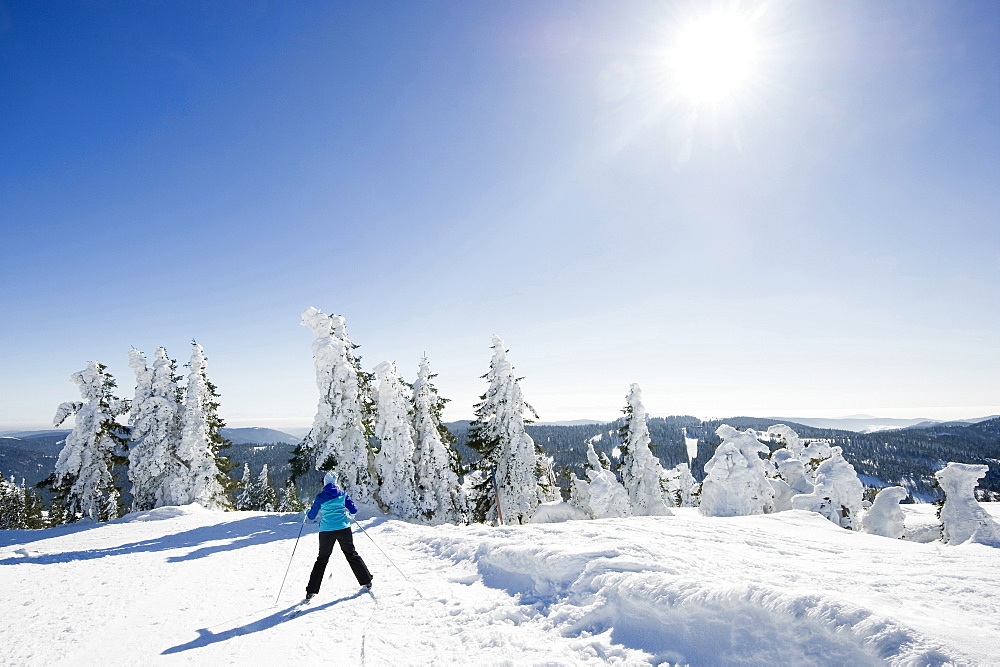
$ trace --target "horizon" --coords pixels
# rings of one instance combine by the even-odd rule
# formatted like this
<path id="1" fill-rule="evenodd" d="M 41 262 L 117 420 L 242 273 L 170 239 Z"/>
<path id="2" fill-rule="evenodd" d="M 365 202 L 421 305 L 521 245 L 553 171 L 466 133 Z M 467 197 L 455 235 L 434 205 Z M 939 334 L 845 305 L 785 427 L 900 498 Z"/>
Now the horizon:
<path id="1" fill-rule="evenodd" d="M 907 415 L 903 416 L 876 415 L 865 413 L 844 414 L 830 411 L 829 415 L 785 415 L 779 414 L 757 415 L 740 413 L 706 416 L 685 414 L 647 413 L 647 418 L 664 418 L 684 416 L 691 416 L 703 421 L 710 421 L 733 418 L 784 419 L 789 421 L 821 419 L 828 420 L 900 420 L 904 421 L 923 420 L 942 422 L 978 420 L 1000 416 L 1000 406 L 986 406 L 986 411 L 971 414 L 960 409 L 945 409 L 946 414 L 964 414 L 962 417 L 947 416 L 931 417 L 913 410 L 894 411 L 894 415 Z M 244 428 L 264 428 L 280 431 L 287 429 L 307 432 L 311 427 L 311 423 L 287 422 L 283 424 L 267 424 L 249 421 L 233 425 L 227 422 L 225 428 L 239 429 Z M 36 424 L 0 424 L 0 433 L 55 430 L 71 430 L 71 426 L 54 427 Z M 555 420 L 539 420 L 534 423 L 542 425 L 548 424 L 557 425 L 579 422 L 612 423 L 621 417 L 619 416 L 604 420 L 585 417 Z M 471 416 L 445 419 L 442 423 L 452 423 L 474 419 Z M 66 423 L 71 423 L 72 417 Z"/>
<path id="2" fill-rule="evenodd" d="M 445 3 L 378 7 L 364 3 L 227 5 L 215 3 L 6 3 L 0 4 L 0 234 L 1 424 L 46 424 L 61 402 L 79 400 L 69 376 L 94 359 L 106 364 L 127 399 L 134 384 L 126 353 L 164 346 L 183 374 L 192 338 L 203 344 L 225 421 L 233 425 L 311 424 L 317 400 L 309 332 L 298 325 L 307 306 L 342 315 L 366 369 L 394 359 L 402 378 L 413 379 L 421 356 L 428 356 L 450 421 L 468 417 L 485 387 L 492 333 L 503 338 L 527 399 L 546 422 L 618 416 L 631 382 L 640 384 L 650 414 L 735 415 L 872 413 L 947 420 L 1000 410 L 1000 262 L 1000 3 L 909 0 L 782 3 L 629 2 Z"/>

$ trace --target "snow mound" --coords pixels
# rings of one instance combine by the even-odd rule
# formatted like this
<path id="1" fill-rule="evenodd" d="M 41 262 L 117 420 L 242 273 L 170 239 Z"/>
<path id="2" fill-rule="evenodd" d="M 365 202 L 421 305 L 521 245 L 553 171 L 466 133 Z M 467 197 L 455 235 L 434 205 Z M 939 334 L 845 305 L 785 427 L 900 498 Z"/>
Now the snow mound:
<path id="1" fill-rule="evenodd" d="M 649 534 L 679 521 L 638 517 L 536 527 L 538 532 L 516 534 L 513 530 L 478 531 L 470 542 L 468 534 L 438 534 L 421 546 L 437 558 L 449 559 L 460 569 L 474 568 L 482 584 L 515 597 L 562 637 L 590 645 L 590 658 L 611 661 L 681 664 L 903 664 L 937 665 L 963 663 L 966 658 L 891 616 L 887 608 L 873 609 L 837 594 L 830 582 L 806 581 L 775 560 L 773 574 L 763 579 L 747 571 L 712 572 L 715 567 L 727 569 L 726 563 L 668 556 L 647 541 Z M 856 538 L 814 513 L 801 511 L 752 518 L 780 534 Z M 743 546 L 752 549 L 762 541 L 760 534 L 748 529 Z M 738 530 L 751 517 L 720 519 Z M 860 536 L 869 545 L 894 544 L 883 538 Z M 764 562 L 768 554 L 752 555 L 748 552 L 742 556 Z"/>
<path id="2" fill-rule="evenodd" d="M 588 517 L 584 512 L 566 502 L 555 501 L 553 502 L 543 503 L 539 505 L 530 519 L 528 523 L 556 523 L 574 520 L 587 519 Z"/>
<path id="3" fill-rule="evenodd" d="M 110 523 L 127 523 L 166 520 L 184 516 L 199 515 L 213 512 L 196 503 L 192 503 L 187 505 L 177 506 L 166 506 L 147 511 L 135 512 L 130 513 Z"/>
<path id="4" fill-rule="evenodd" d="M 543 602 L 549 620 L 562 636 L 582 638 L 609 633 L 610 642 L 643 652 L 653 664 L 877 664 L 880 660 L 893 664 L 943 665 L 954 658 L 907 627 L 863 608 L 817 595 L 794 595 L 766 585 L 726 585 L 687 581 L 672 570 L 643 564 L 606 549 L 588 549 L 569 552 L 542 546 L 497 543 L 478 554 L 478 568 L 484 585 Z"/>

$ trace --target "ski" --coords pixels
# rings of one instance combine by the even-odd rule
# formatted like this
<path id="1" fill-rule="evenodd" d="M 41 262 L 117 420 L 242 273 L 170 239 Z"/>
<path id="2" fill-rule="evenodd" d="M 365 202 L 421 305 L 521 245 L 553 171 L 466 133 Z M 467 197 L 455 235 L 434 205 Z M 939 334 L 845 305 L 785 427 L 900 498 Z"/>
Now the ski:
<path id="1" fill-rule="evenodd" d="M 291 608 L 288 613 L 288 618 L 294 618 L 311 605 L 311 600 L 307 599 L 304 599 Z"/>

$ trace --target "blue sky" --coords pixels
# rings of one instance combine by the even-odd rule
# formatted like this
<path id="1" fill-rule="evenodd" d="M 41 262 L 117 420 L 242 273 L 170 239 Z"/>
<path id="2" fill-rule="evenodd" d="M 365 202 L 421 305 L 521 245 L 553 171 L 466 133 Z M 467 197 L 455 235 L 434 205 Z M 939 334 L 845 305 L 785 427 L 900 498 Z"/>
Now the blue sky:
<path id="1" fill-rule="evenodd" d="M 204 346 L 229 424 L 286 427 L 309 424 L 317 404 L 308 331 L 297 324 L 307 305 L 343 315 L 366 368 L 388 358 L 411 380 L 426 352 L 453 419 L 467 418 L 485 383 L 491 333 L 504 337 L 527 398 L 545 420 L 616 417 L 632 381 L 642 385 L 650 414 L 828 416 L 874 411 L 884 416 L 969 417 L 1000 412 L 1000 6 L 995 2 L 481 2 L 0 2 L 0 316 L 0 428 L 46 425 L 59 402 L 78 397 L 68 377 L 94 358 L 108 365 L 126 397 L 134 384 L 126 351 L 164 346 L 183 363 L 193 337 Z M 677 93 L 670 50 L 684 28 L 710 12 L 727 12 L 750 24 L 758 48 L 746 85 L 720 104 L 702 104 Z"/>

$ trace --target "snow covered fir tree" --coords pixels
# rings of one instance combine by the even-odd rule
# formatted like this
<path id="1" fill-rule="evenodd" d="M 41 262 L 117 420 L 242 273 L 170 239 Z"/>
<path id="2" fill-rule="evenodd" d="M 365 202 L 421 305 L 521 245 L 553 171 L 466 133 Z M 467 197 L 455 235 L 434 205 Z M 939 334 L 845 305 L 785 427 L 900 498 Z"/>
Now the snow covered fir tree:
<path id="1" fill-rule="evenodd" d="M 192 341 L 192 354 L 188 365 L 189 371 L 184 392 L 180 440 L 176 448 L 176 457 L 183 468 L 183 474 L 173 478 L 170 493 L 176 504 L 197 503 L 209 509 L 232 509 L 231 493 L 237 484 L 227 475 L 233 465 L 223 453 L 229 444 L 220 433 L 225 424 L 218 414 L 219 396 L 216 386 L 209 380 L 207 373 L 207 361 L 202 346 Z"/>
<path id="2" fill-rule="evenodd" d="M 378 443 L 378 449 L 374 456 L 374 465 L 377 476 L 377 489 L 375 496 L 381 506 L 390 514 L 405 519 L 412 519 L 427 512 L 429 508 L 423 506 L 423 497 L 418 493 L 414 460 L 416 453 L 411 415 L 412 407 L 407 395 L 408 389 L 398 376 L 394 363 L 386 361 L 379 364 L 375 370 L 378 381 L 376 409 L 375 437 Z"/>
<path id="3" fill-rule="evenodd" d="M 627 404 L 623 411 L 626 417 L 619 431 L 621 442 L 621 458 L 620 467 L 622 483 L 628 493 L 632 513 L 639 516 L 672 514 L 664 497 L 664 491 L 662 483 L 667 473 L 650 450 L 651 441 L 646 421 L 647 417 L 645 408 L 642 401 L 642 393 L 638 384 L 632 384 L 626 398 Z"/>
<path id="4" fill-rule="evenodd" d="M 492 341 L 493 355 L 489 370 L 484 376 L 490 386 L 475 407 L 475 418 L 471 424 L 468 445 L 480 455 L 480 461 L 476 462 L 470 490 L 473 518 L 477 521 L 495 520 L 502 524 L 515 524 L 527 522 L 538 505 L 540 497 L 545 497 L 550 491 L 543 486 L 549 479 L 539 480 L 539 458 L 543 454 L 525 430 L 525 411 L 538 418 L 533 408 L 524 400 L 518 380 L 509 361 L 503 340 L 494 334 Z"/>
<path id="5" fill-rule="evenodd" d="M 57 460 L 54 473 L 46 483 L 72 517 L 80 516 L 96 521 L 106 521 L 119 517 L 121 490 L 117 485 L 113 472 L 114 467 L 126 462 L 127 430 L 115 420 L 128 411 L 129 403 L 113 395 L 116 383 L 103 364 L 92 360 L 85 369 L 72 375 L 71 380 L 78 385 L 83 401 L 65 402 L 60 405 L 53 420 L 54 426 L 60 426 L 69 416 L 74 416 L 74 425 Z"/>
<path id="6" fill-rule="evenodd" d="M 268 512 L 281 511 L 298 511 L 296 510 L 280 510 L 278 494 L 270 482 L 267 463 L 263 465 L 259 474 L 255 477 L 251 473 L 249 464 L 244 464 L 242 480 L 238 484 L 235 495 L 234 506 L 236 510 L 247 511 L 264 511 Z"/>
<path id="7" fill-rule="evenodd" d="M 535 410 L 526 402 L 503 341 L 494 335 L 486 391 L 474 407 L 475 417 L 460 443 L 441 421 L 446 400 L 438 394 L 428 360 L 423 357 L 412 385 L 401 378 L 394 362 L 385 361 L 366 373 L 342 317 L 308 308 L 301 321 L 314 334 L 313 351 L 319 402 L 314 424 L 291 458 L 262 460 L 249 448 L 241 482 L 232 478 L 216 386 L 209 380 L 204 349 L 193 341 L 186 379 L 163 347 L 156 349 L 152 363 L 137 349 L 127 355 L 136 380 L 131 402 L 114 396 L 116 384 L 104 365 L 94 362 L 73 376 L 83 400 L 60 404 L 54 423 L 75 417 L 47 484 L 56 496 L 47 511 L 22 482 L 0 480 L 0 520 L 18 528 L 54 525 L 83 518 L 102 522 L 119 516 L 130 496 L 132 512 L 195 503 L 210 509 L 291 512 L 302 509 L 293 478 L 306 472 L 334 469 L 356 501 L 395 518 L 427 524 L 479 522 L 513 525 L 535 522 L 673 515 L 673 508 L 696 507 L 702 516 L 747 516 L 802 509 L 820 515 L 838 527 L 888 538 L 926 541 L 927 530 L 912 534 L 903 521 L 909 490 L 902 486 L 866 489 L 840 442 L 813 428 L 803 437 L 786 424 L 740 417 L 735 425 L 686 417 L 668 418 L 671 430 L 664 430 L 664 418 L 649 418 L 639 384 L 630 385 L 622 420 L 590 429 L 591 436 L 557 446 L 545 435 L 545 452 L 531 435 L 552 427 L 531 426 Z M 975 483 L 988 471 L 987 467 L 953 462 L 936 473 L 946 500 L 936 538 L 952 544 L 974 541 L 993 543 L 998 529 L 976 502 Z M 292 469 L 292 479 L 275 488 L 272 464 Z M 563 503 L 557 479 L 568 493 L 569 504 Z M 658 428 L 655 447 L 650 424 Z"/>
<path id="8" fill-rule="evenodd" d="M 231 491 L 237 484 L 227 475 L 232 466 L 223 451 L 230 445 L 220 434 L 225 425 L 218 413 L 218 391 L 207 375 L 207 361 L 201 346 L 193 342 L 186 387 L 180 388 L 175 363 L 162 347 L 158 348 L 151 368 L 142 352 L 134 349 L 129 352 L 129 364 L 137 377 L 134 398 L 130 402 L 113 395 L 116 383 L 103 364 L 93 362 L 70 378 L 79 386 L 83 401 L 61 403 L 53 420 L 56 427 L 72 415 L 75 423 L 59 455 L 53 474 L 43 483 L 56 494 L 46 522 L 53 525 L 82 517 L 101 522 L 120 517 L 123 489 L 117 484 L 116 468 L 130 481 L 131 511 L 141 511 L 169 505 L 197 503 L 209 509 L 232 509 Z M 127 415 L 129 427 L 117 420 Z"/>
<path id="9" fill-rule="evenodd" d="M 415 454 L 415 471 L 422 518 L 432 523 L 460 523 L 465 521 L 468 511 L 466 494 L 460 483 L 461 466 L 458 454 L 454 447 L 455 438 L 442 423 L 442 412 L 448 400 L 441 397 L 432 382 L 435 375 L 431 373 L 429 361 L 426 357 L 421 360 L 417 377 L 412 386 L 412 417 Z"/>
<path id="10" fill-rule="evenodd" d="M 349 340 L 343 316 L 325 314 L 312 306 L 303 312 L 301 324 L 309 329 L 316 337 L 312 345 L 317 386 L 320 397 L 312 427 L 302 443 L 296 447 L 291 464 L 293 477 L 300 477 L 310 470 L 337 470 L 342 488 L 358 502 L 374 501 L 374 451 L 369 445 L 369 438 L 374 435 L 374 398 L 372 394 L 372 375 L 361 370 L 360 358 L 355 353 L 356 346 Z"/>
<path id="11" fill-rule="evenodd" d="M 0 530 L 14 530 L 35 529 L 47 527 L 47 522 L 44 516 L 41 501 L 33 489 L 29 489 L 23 479 L 19 482 L 12 476 L 8 479 L 4 478 L 0 471 Z"/>
<path id="12" fill-rule="evenodd" d="M 175 496 L 179 479 L 185 475 L 185 469 L 178 457 L 177 448 L 181 440 L 183 411 L 182 394 L 176 369 L 176 363 L 169 358 L 165 349 L 161 347 L 156 350 L 152 368 L 148 367 L 145 354 L 135 349 L 129 351 L 129 362 L 136 376 L 136 388 L 129 417 L 132 445 L 129 454 L 129 478 L 132 483 L 133 511 L 147 510 L 166 505 L 182 504 L 188 498 Z"/>

